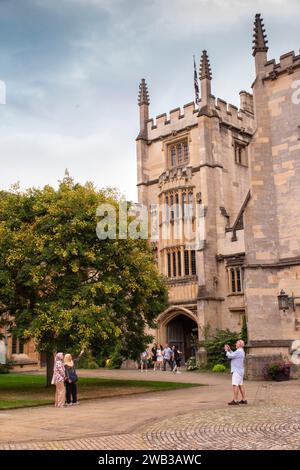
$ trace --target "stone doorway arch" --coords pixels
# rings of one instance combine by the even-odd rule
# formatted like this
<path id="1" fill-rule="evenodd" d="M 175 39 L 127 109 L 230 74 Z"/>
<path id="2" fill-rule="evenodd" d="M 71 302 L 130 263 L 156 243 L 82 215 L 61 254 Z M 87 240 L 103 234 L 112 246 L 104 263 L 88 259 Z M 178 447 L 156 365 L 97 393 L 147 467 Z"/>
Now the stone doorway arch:
<path id="1" fill-rule="evenodd" d="M 158 342 L 164 346 L 167 342 L 171 346 L 175 344 L 183 354 L 183 360 L 184 362 L 190 357 L 196 353 L 191 342 L 191 338 L 192 330 L 199 327 L 196 315 L 192 311 L 185 307 L 175 307 L 170 307 L 159 316 L 158 321 Z"/>

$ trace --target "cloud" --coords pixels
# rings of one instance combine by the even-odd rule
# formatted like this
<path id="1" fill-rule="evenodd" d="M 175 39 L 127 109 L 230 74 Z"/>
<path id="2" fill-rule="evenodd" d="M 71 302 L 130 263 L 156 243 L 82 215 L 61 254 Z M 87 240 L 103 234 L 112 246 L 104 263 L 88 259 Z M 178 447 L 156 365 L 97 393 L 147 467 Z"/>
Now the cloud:
<path id="1" fill-rule="evenodd" d="M 270 44 L 269 58 L 273 58 L 298 46 L 300 2 L 295 0 L 162 0 L 11 0 L 0 3 L 0 79 L 7 84 L 7 104 L 0 107 L 0 153 L 3 164 L 0 179 L 0 187 L 8 187 L 12 182 L 21 179 L 23 187 L 55 182 L 61 178 L 66 167 L 79 179 L 94 179 L 98 185 L 107 184 L 118 186 L 132 198 L 136 193 L 135 140 L 138 130 L 137 92 L 139 79 L 146 76 L 150 91 L 151 115 L 156 115 L 193 100 L 193 73 L 192 56 L 195 52 L 198 58 L 203 47 L 209 51 L 213 74 L 213 93 L 237 105 L 239 89 L 250 89 L 254 76 L 253 59 L 251 55 L 252 27 L 255 13 L 260 11 L 263 15 Z"/>
<path id="2" fill-rule="evenodd" d="M 83 137 L 64 136 L 60 134 L 40 133 L 17 133 L 13 135 L 6 135 L 0 132 L 0 152 L 10 164 L 3 167 L 0 176 L 0 187 L 6 189 L 16 182 L 20 182 L 20 187 L 24 189 L 30 186 L 41 186 L 48 184 L 57 185 L 57 181 L 63 177 L 65 168 L 67 168 L 76 181 L 84 182 L 92 180 L 98 187 L 117 187 L 132 200 L 136 200 L 135 176 L 136 172 L 134 152 L 128 152 L 124 151 L 123 139 L 111 146 L 110 141 L 110 130 Z M 115 159 L 116 154 L 120 155 L 122 159 Z M 130 150 L 130 142 L 126 143 Z"/>

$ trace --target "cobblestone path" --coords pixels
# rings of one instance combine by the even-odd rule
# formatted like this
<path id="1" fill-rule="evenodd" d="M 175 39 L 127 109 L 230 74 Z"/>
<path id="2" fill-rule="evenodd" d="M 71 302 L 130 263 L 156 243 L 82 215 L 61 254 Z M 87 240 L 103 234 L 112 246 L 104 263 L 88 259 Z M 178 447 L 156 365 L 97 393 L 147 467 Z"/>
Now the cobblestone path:
<path id="1" fill-rule="evenodd" d="M 134 433 L 118 434 L 70 440 L 11 443 L 1 444 L 0 449 L 5 450 L 33 449 L 62 450 L 133 450 L 162 449 L 169 450 L 220 449 L 300 449 L 300 410 L 296 407 L 267 405 L 269 406 L 239 405 L 241 406 L 205 411 L 203 410 L 185 414 L 156 422 L 141 429 Z"/>

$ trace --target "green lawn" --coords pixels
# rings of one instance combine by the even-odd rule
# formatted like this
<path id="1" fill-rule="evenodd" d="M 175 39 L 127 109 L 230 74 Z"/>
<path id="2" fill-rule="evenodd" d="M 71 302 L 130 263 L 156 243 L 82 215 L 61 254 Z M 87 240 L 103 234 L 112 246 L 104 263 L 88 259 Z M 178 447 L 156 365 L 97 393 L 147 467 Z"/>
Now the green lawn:
<path id="1" fill-rule="evenodd" d="M 45 377 L 40 375 L 30 375 L 9 373 L 11 374 L 6 374 L 0 375 L 0 409 L 18 408 L 36 406 L 41 406 L 55 403 L 54 402 L 55 387 L 45 388 Z M 99 398 L 103 398 L 158 391 L 165 391 L 198 386 L 200 384 L 184 383 L 179 383 L 156 381 L 130 380 L 121 380 L 98 378 L 80 378 L 78 385 L 78 400 L 82 400 Z"/>

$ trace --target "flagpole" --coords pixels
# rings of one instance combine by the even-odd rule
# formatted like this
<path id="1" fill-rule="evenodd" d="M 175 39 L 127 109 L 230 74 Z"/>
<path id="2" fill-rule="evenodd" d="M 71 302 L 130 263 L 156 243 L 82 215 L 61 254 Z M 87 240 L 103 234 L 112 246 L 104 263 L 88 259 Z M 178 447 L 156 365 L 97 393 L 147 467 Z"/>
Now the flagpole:
<path id="1" fill-rule="evenodd" d="M 196 105 L 198 105 L 200 101 L 199 94 L 199 86 L 197 72 L 196 68 L 195 55 L 193 55 L 194 69 L 194 85 L 195 97 L 195 101 Z"/>

